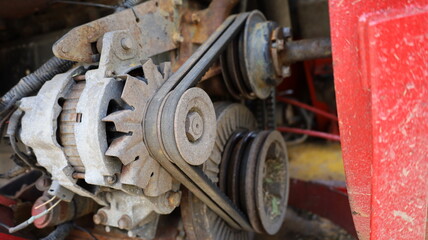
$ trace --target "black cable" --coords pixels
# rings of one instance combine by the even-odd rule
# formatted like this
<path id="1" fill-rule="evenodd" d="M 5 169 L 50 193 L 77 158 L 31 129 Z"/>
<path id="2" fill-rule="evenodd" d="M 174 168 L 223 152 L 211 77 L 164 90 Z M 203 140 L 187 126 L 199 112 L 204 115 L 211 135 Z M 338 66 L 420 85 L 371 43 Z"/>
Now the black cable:
<path id="1" fill-rule="evenodd" d="M 71 68 L 74 62 L 57 58 L 58 57 L 53 57 L 44 64 L 34 72 L 24 77 L 11 89 L 0 99 L 0 115 L 4 118 L 6 114 L 14 105 L 18 101 L 24 97 L 28 96 L 37 92 L 42 86 L 45 82 L 51 79 L 56 75 L 64 72 Z"/>
<path id="2" fill-rule="evenodd" d="M 82 5 L 87 6 L 98 7 L 112 9 L 116 9 L 118 6 L 109 5 L 96 3 L 88 2 L 73 1 L 69 0 L 55 0 L 54 3 L 63 3 L 67 4 Z"/>
<path id="3" fill-rule="evenodd" d="M 74 226 L 73 222 L 67 222 L 57 226 L 54 231 L 53 231 L 47 236 L 39 240 L 64 240 L 70 233 Z"/>
<path id="4" fill-rule="evenodd" d="M 9 123 L 7 130 L 7 133 L 6 133 L 9 138 L 11 146 L 16 155 L 22 160 L 25 164 L 34 169 L 38 168 L 33 164 L 34 160 L 29 156 L 24 153 L 18 148 L 17 143 L 16 136 L 16 132 L 18 128 L 20 120 L 23 114 L 22 110 L 19 109 L 14 112 L 10 118 Z"/>

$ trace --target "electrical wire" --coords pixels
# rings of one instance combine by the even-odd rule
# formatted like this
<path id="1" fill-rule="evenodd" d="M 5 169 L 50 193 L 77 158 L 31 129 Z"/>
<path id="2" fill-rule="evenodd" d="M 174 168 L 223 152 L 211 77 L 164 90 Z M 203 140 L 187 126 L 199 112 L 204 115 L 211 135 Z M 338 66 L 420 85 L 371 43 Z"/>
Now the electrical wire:
<path id="1" fill-rule="evenodd" d="M 46 205 L 55 200 L 56 196 L 53 196 L 52 198 L 45 202 L 35 207 L 34 209 L 37 209 L 41 207 Z"/>
<path id="2" fill-rule="evenodd" d="M 103 4 L 88 2 L 73 1 L 69 0 L 55 0 L 54 3 L 62 3 L 69 4 L 80 5 L 96 7 L 112 9 L 116 9 L 120 6 L 115 6 L 111 5 Z"/>
<path id="3" fill-rule="evenodd" d="M 51 207 L 38 214 L 34 216 L 31 216 L 30 218 L 14 227 L 10 227 L 2 223 L 0 223 L 1 226 L 7 229 L 9 233 L 13 233 L 21 230 L 27 227 L 31 224 L 36 220 L 44 216 L 54 209 L 62 200 L 60 198 L 58 201 L 54 203 Z"/>

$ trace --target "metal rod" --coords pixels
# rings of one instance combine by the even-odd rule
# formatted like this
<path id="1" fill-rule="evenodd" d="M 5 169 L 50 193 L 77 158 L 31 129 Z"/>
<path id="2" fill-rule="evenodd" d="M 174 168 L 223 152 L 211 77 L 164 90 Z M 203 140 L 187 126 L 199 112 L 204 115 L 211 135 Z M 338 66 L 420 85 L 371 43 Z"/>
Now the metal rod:
<path id="1" fill-rule="evenodd" d="M 306 104 L 292 99 L 281 97 L 277 97 L 278 100 L 282 102 L 286 103 L 299 107 L 306 109 L 315 113 L 323 116 L 332 120 L 337 121 L 338 121 L 338 117 L 330 113 L 326 112 L 322 110 Z"/>
<path id="2" fill-rule="evenodd" d="M 304 129 L 297 128 L 283 127 L 278 127 L 277 130 L 281 132 L 286 132 L 300 134 L 304 134 L 310 136 L 317 137 L 340 142 L 340 136 L 333 134 L 316 131 Z"/>
<path id="3" fill-rule="evenodd" d="M 282 56 L 282 60 L 286 63 L 291 63 L 308 60 L 322 58 L 330 57 L 332 53 L 331 48 L 331 42 L 330 38 L 318 38 L 314 39 L 307 39 L 289 42 L 285 42 L 285 50 Z"/>

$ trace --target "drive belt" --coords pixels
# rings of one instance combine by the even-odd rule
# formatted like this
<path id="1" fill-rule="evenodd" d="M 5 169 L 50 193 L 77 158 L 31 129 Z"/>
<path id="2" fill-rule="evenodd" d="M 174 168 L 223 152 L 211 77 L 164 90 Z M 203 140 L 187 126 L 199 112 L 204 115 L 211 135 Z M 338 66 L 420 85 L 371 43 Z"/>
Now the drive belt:
<path id="1" fill-rule="evenodd" d="M 180 98 L 186 90 L 196 85 L 212 64 L 216 61 L 227 46 L 237 35 L 242 29 L 249 13 L 241 14 L 228 17 L 225 21 L 210 37 L 204 44 L 200 46 L 190 58 L 164 83 L 151 100 L 146 113 L 145 121 L 143 121 L 144 126 L 145 141 L 152 155 L 161 165 L 166 170 L 176 179 L 180 182 L 232 227 L 248 231 L 253 231 L 251 226 L 247 218 L 218 187 L 209 180 L 199 167 L 189 165 L 181 156 L 178 151 L 177 146 L 173 137 L 174 133 L 174 127 L 171 123 L 171 119 L 174 119 L 175 110 L 178 104 Z"/>

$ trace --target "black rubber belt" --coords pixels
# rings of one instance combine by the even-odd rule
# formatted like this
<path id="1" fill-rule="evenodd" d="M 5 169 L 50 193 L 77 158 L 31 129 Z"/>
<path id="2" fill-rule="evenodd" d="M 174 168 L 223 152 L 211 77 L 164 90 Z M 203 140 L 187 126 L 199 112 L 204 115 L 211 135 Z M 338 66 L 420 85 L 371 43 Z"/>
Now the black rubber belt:
<path id="1" fill-rule="evenodd" d="M 165 82 L 152 99 L 149 105 L 144 123 L 145 142 L 155 159 L 175 178 L 179 181 L 210 208 L 231 226 L 237 229 L 242 229 L 248 231 L 253 231 L 246 216 L 238 209 L 224 193 L 207 178 L 200 168 L 189 165 L 181 157 L 172 138 L 173 128 L 171 121 L 174 117 L 174 111 L 170 109 L 175 109 L 182 94 L 188 89 L 196 85 L 200 80 L 204 74 L 224 50 L 229 42 L 238 34 L 245 22 L 249 14 L 244 13 L 236 16 L 230 16 L 190 58 Z"/>

